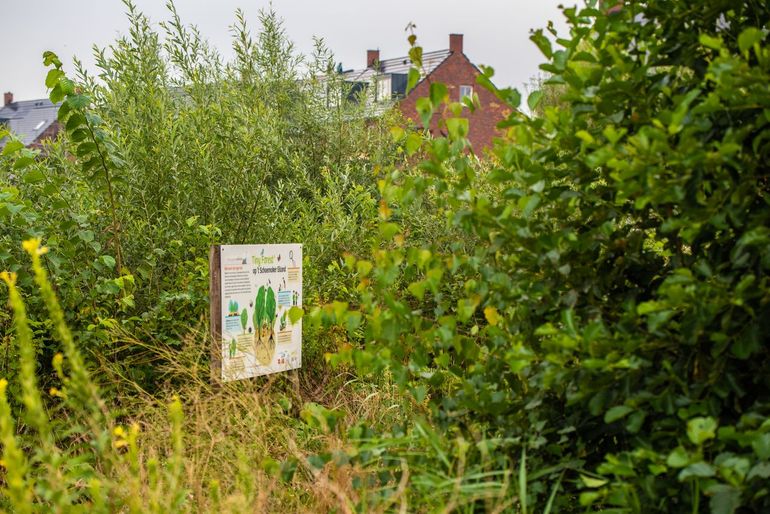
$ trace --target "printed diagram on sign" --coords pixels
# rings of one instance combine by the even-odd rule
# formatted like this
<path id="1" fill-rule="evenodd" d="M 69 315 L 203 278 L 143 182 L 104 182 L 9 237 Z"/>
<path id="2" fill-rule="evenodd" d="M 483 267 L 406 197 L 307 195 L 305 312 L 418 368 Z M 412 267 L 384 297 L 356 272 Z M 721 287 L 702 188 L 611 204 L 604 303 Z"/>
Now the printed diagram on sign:
<path id="1" fill-rule="evenodd" d="M 302 246 L 298 244 L 280 244 L 276 245 L 225 245 L 221 247 L 222 318 L 222 380 L 234 380 L 294 369 L 301 366 L 301 319 L 291 315 L 290 311 L 301 307 L 302 295 L 302 279 L 301 264 Z"/>

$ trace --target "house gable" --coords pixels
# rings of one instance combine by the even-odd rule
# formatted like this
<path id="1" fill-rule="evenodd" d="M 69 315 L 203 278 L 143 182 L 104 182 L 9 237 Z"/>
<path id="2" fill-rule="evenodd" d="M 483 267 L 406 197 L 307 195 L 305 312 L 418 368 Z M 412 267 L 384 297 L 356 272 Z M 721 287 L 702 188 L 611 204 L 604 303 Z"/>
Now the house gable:
<path id="1" fill-rule="evenodd" d="M 416 86 L 399 104 L 399 108 L 403 115 L 417 124 L 421 125 L 420 118 L 416 110 L 416 102 L 418 98 L 429 96 L 430 84 L 434 82 L 441 82 L 447 86 L 450 101 L 456 102 L 461 100 L 461 86 L 469 86 L 478 97 L 480 106 L 477 110 L 472 113 L 465 107 L 460 115 L 470 120 L 470 127 L 468 138 L 474 149 L 478 152 L 485 148 L 491 148 L 493 138 L 501 134 L 495 126 L 509 114 L 510 110 L 497 99 L 494 94 L 478 85 L 476 81 L 481 72 L 462 51 L 462 38 L 458 46 L 455 42 L 455 50 L 450 52 L 448 56 L 426 76 Z M 438 126 L 439 115 L 435 114 L 429 130 L 436 136 L 445 135 Z M 450 45 L 453 39 L 450 35 Z"/>

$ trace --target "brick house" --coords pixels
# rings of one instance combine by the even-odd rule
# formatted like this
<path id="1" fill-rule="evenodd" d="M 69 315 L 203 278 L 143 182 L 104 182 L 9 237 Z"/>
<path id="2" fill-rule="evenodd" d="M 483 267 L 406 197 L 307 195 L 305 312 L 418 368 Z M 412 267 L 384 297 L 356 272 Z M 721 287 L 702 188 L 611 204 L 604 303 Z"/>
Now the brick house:
<path id="1" fill-rule="evenodd" d="M 423 78 L 407 95 L 406 91 L 407 76 L 411 63 L 409 56 L 380 60 L 379 50 L 367 50 L 367 68 L 359 70 L 350 70 L 342 72 L 343 78 L 354 93 L 366 90 L 368 101 L 375 105 L 375 111 L 380 111 L 394 104 L 406 118 L 421 126 L 420 118 L 415 107 L 417 98 L 428 96 L 431 82 L 443 82 L 449 90 L 450 101 L 459 101 L 465 96 L 477 95 L 481 107 L 471 114 L 467 108 L 463 110 L 462 116 L 470 119 L 470 130 L 468 138 L 477 152 L 486 147 L 491 147 L 493 138 L 499 133 L 495 126 L 509 114 L 509 110 L 490 92 L 476 84 L 476 78 L 481 72 L 463 52 L 463 34 L 449 34 L 449 49 L 427 52 L 423 54 Z M 435 117 L 430 128 L 435 135 L 440 136 Z"/>
<path id="2" fill-rule="evenodd" d="M 3 96 L 3 105 L 0 109 L 0 124 L 9 130 L 20 139 L 25 146 L 36 148 L 41 148 L 44 140 L 53 139 L 57 136 L 60 127 L 57 120 L 58 104 L 53 104 L 49 99 L 44 99 L 21 101 L 14 101 L 13 93 L 7 92 Z M 4 148 L 7 138 L 1 138 L 0 143 L 0 149 Z"/>

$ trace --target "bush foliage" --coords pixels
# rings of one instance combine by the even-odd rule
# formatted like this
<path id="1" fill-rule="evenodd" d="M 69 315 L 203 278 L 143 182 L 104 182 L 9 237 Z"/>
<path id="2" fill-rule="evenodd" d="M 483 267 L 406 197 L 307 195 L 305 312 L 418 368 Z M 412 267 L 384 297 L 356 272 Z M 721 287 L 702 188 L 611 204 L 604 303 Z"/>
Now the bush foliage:
<path id="1" fill-rule="evenodd" d="M 449 137 L 423 141 L 426 158 L 415 171 L 396 170 L 380 186 L 388 213 L 380 226 L 381 242 L 371 260 L 350 258 L 348 264 L 362 276 L 361 308 L 342 316 L 329 309 L 319 315 L 364 325 L 365 351 L 352 350 L 336 357 L 371 373 L 386 369 L 420 401 L 427 397 L 437 424 L 469 441 L 485 436 L 503 438 L 508 456 L 526 449 L 530 465 L 544 472 L 530 490 L 539 499 L 562 476 L 558 506 L 563 510 L 584 508 L 636 512 L 694 512 L 708 505 L 712 512 L 734 512 L 741 504 L 757 513 L 768 509 L 768 362 L 768 253 L 770 241 L 767 173 L 770 51 L 767 41 L 768 8 L 740 4 L 637 2 L 605 10 L 592 5 L 564 10 L 572 31 L 555 46 L 540 30 L 531 37 L 549 61 L 542 68 L 563 91 L 561 101 L 533 120 L 515 112 L 504 124 L 508 136 L 497 143 L 492 170 L 480 170 L 468 152 L 458 106 L 448 103 L 445 88 L 434 84 L 426 116 L 443 110 Z M 469 253 L 458 245 L 449 251 L 409 239 L 399 212 L 433 197 L 448 225 L 470 235 L 476 243 Z M 488 69 L 479 80 L 515 109 L 519 106 L 518 92 L 493 88 Z M 530 107 L 538 105 L 539 92 L 530 95 Z"/>

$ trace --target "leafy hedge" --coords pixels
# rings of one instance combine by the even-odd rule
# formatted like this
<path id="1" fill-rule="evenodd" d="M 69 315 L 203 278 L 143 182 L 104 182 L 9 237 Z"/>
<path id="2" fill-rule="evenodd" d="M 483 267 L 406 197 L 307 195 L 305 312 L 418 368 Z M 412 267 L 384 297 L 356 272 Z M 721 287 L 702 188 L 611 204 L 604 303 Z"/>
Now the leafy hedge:
<path id="1" fill-rule="evenodd" d="M 768 371 L 770 320 L 770 202 L 768 180 L 770 145 L 770 8 L 755 2 L 653 1 L 564 9 L 571 35 L 555 40 L 539 31 L 531 37 L 549 61 L 541 67 L 564 93 L 557 105 L 545 107 L 543 117 L 530 118 L 519 112 L 519 93 L 493 87 L 489 68 L 479 80 L 515 111 L 502 125 L 508 132 L 495 146 L 496 164 L 487 172 L 469 152 L 461 106 L 449 102 L 445 87 L 434 83 L 423 116 L 443 111 L 449 138 L 423 138 L 420 149 L 427 157 L 414 172 L 395 170 L 380 186 L 382 196 L 380 242 L 371 256 L 349 257 L 348 266 L 360 276 L 360 310 L 340 304 L 316 313 L 363 332 L 364 350 L 345 350 L 332 360 L 353 363 L 366 373 L 388 369 L 420 401 L 429 401 L 435 423 L 471 442 L 484 436 L 502 438 L 513 460 L 524 450 L 540 476 L 530 480 L 529 496 L 542 498 L 563 475 L 557 502 L 562 510 L 600 509 L 627 512 L 698 512 L 708 504 L 712 513 L 770 510 L 770 375 Z M 449 229 L 458 230 L 477 242 L 470 251 L 413 241 L 400 220 L 416 203 L 434 200 Z M 416 151 L 414 136 L 394 131 L 407 150 Z M 534 91 L 527 101 L 536 108 L 542 95 Z"/>

